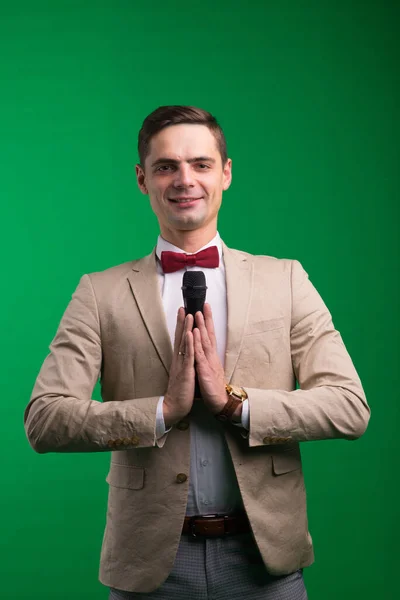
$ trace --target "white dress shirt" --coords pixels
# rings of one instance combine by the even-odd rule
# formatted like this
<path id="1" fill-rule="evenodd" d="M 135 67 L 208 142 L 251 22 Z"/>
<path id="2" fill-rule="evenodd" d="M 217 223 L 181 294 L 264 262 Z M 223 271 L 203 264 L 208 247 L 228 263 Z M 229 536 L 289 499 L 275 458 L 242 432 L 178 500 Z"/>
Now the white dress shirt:
<path id="1" fill-rule="evenodd" d="M 213 416 L 201 400 L 195 400 L 190 415 L 191 434 L 189 492 L 186 515 L 191 516 L 200 514 L 231 513 L 244 508 L 229 450 L 224 435 L 224 425 Z M 160 261 L 162 251 L 184 252 L 183 250 L 171 244 L 159 235 L 156 249 L 158 274 L 162 301 L 172 346 L 174 345 L 174 340 L 178 308 L 184 305 L 181 287 L 184 272 L 188 270 L 202 270 L 206 278 L 207 291 L 206 300 L 211 306 L 217 344 L 218 355 L 223 366 L 226 346 L 227 318 L 227 307 L 225 269 L 223 260 L 221 239 L 218 232 L 214 239 L 199 250 L 215 245 L 219 250 L 220 263 L 218 268 L 185 267 L 181 270 L 165 274 L 162 269 Z M 166 430 L 163 415 L 163 395 L 159 401 L 157 408 L 156 434 L 157 440 L 172 428 Z M 249 404 L 246 399 L 243 403 L 241 419 L 236 425 L 249 430 Z"/>

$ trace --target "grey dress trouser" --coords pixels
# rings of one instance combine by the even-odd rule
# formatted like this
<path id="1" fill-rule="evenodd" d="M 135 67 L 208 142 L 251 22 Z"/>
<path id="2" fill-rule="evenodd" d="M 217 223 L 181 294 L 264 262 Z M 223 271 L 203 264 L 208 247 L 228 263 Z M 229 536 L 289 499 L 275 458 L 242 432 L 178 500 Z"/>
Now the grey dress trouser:
<path id="1" fill-rule="evenodd" d="M 182 534 L 173 568 L 166 580 L 155 591 L 147 593 L 128 592 L 110 588 L 109 600 L 255 600 L 308 600 L 301 569 L 287 575 L 277 577 L 268 574 L 252 534 L 247 533 L 223 537 L 208 538 L 199 536 L 195 538 Z"/>

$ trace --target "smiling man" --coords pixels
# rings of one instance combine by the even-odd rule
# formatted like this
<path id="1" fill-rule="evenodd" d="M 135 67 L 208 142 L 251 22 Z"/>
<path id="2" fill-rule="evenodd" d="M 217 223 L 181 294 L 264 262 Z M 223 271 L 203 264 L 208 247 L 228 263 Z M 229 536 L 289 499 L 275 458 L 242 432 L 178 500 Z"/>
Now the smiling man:
<path id="1" fill-rule="evenodd" d="M 107 520 L 101 555 L 100 581 L 110 588 L 110 600 L 139 599 L 306 600 L 302 569 L 314 561 L 312 540 L 309 532 L 300 449 L 300 442 L 339 438 L 353 440 L 361 436 L 367 427 L 370 411 L 358 375 L 327 308 L 299 261 L 251 255 L 225 246 L 217 230 L 217 221 L 223 193 L 231 185 L 232 161 L 228 158 L 224 134 L 213 115 L 201 109 L 187 106 L 163 106 L 145 118 L 139 134 L 139 160 L 135 170 L 139 189 L 148 196 L 161 231 L 152 254 L 99 273 L 84 274 L 65 312 L 35 384 L 25 415 L 26 434 L 36 452 L 111 452 Z M 204 315 L 186 316 L 182 303 L 182 276 L 187 270 L 203 270 L 208 285 Z M 103 403 L 90 399 L 97 378 L 101 378 Z M 202 394 L 195 398 L 195 374 Z"/>

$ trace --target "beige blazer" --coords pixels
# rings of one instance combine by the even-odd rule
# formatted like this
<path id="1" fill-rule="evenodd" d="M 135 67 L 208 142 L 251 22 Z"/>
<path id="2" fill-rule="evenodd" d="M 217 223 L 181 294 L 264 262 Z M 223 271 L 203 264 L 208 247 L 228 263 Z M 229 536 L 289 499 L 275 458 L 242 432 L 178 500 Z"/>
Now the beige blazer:
<path id="1" fill-rule="evenodd" d="M 161 585 L 173 567 L 185 514 L 189 481 L 177 474 L 189 475 L 190 443 L 190 414 L 160 440 L 155 442 L 156 408 L 159 397 L 166 392 L 172 351 L 161 300 L 154 251 L 149 256 L 100 272 L 83 276 L 65 312 L 35 384 L 24 418 L 26 433 L 31 445 L 36 452 L 111 452 L 107 519 L 102 546 L 99 579 L 104 585 L 130 591 L 149 593 Z M 223 246 L 228 297 L 228 325 L 225 364 L 226 381 L 244 386 L 249 395 L 250 431 L 247 439 L 241 428 L 226 424 L 225 435 L 252 530 L 267 569 L 273 574 L 286 574 L 313 563 L 313 547 L 307 524 L 306 501 L 299 442 L 335 438 L 357 439 L 366 429 L 370 413 L 358 375 L 327 309 L 299 261 L 252 255 Z M 103 403 L 90 399 L 99 376 Z"/>

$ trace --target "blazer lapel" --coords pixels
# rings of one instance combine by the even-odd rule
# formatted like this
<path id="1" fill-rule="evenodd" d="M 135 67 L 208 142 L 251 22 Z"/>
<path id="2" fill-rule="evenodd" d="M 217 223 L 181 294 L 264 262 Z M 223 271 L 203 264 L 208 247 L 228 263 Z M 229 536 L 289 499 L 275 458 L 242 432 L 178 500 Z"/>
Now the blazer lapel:
<path id="1" fill-rule="evenodd" d="M 222 241 L 223 255 L 226 275 L 227 297 L 227 341 L 225 357 L 225 373 L 226 381 L 230 382 L 236 365 L 241 348 L 245 326 L 247 322 L 252 290 L 253 265 L 250 257 L 245 256 L 240 252 L 229 249 Z"/>
<path id="2" fill-rule="evenodd" d="M 168 374 L 169 373 L 173 354 L 173 350 L 167 327 L 160 291 L 156 267 L 155 248 L 151 254 L 135 262 L 130 273 L 128 275 L 129 284 L 146 327 L 158 354 Z"/>

